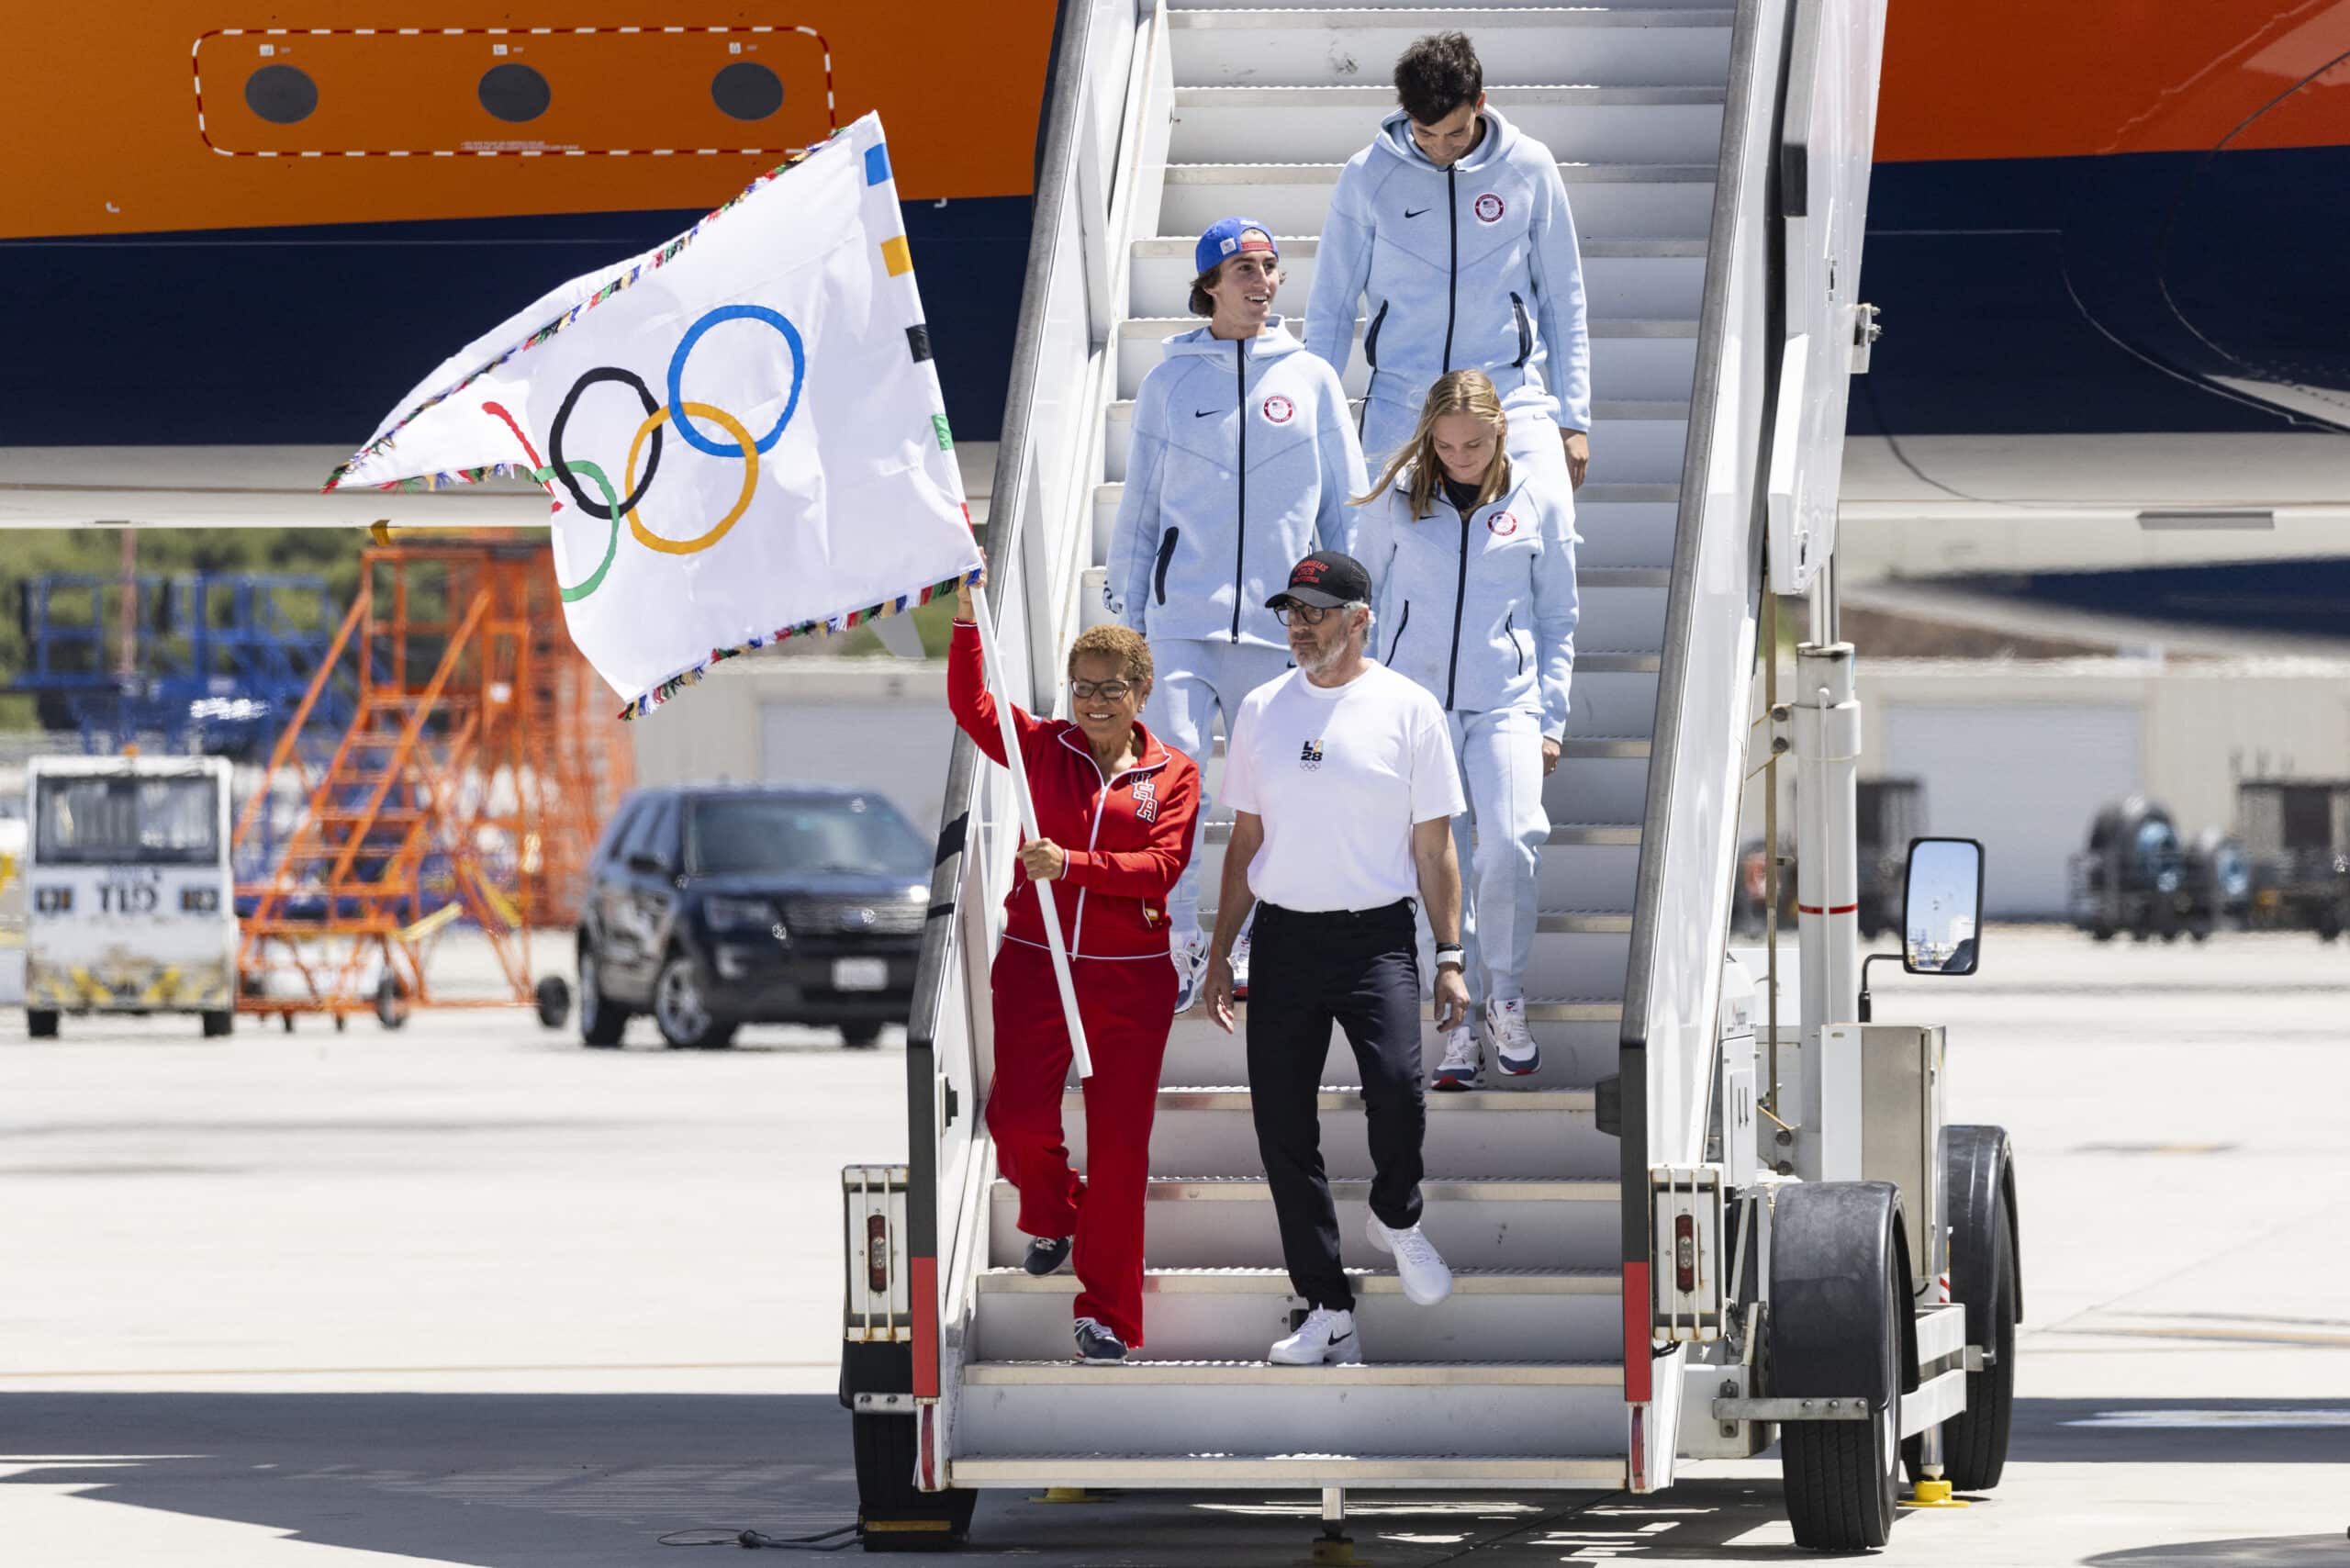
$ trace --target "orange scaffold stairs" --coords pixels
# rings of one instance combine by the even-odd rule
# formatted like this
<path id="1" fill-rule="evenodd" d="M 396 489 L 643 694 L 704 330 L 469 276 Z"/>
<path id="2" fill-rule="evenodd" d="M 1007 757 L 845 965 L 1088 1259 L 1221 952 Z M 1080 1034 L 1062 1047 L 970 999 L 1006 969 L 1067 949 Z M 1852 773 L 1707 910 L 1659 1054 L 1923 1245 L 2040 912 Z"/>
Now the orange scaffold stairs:
<path id="1" fill-rule="evenodd" d="M 560 1024 L 569 994 L 557 976 L 533 985 L 531 935 L 576 924 L 596 834 L 633 775 L 624 728 L 608 719 L 602 685 L 566 636 L 547 544 L 505 536 L 437 535 L 366 549 L 359 590 L 319 672 L 289 722 L 236 823 L 235 849 L 274 844 L 264 873 L 241 885 L 240 1011 L 284 1017 L 371 1011 L 395 1027 L 412 1005 L 537 1005 L 544 1021 Z M 445 934 L 462 923 L 478 931 L 491 958 L 491 985 L 434 987 L 428 970 Z M 338 682 L 350 695 L 352 718 L 339 736 L 319 733 L 322 699 Z"/>

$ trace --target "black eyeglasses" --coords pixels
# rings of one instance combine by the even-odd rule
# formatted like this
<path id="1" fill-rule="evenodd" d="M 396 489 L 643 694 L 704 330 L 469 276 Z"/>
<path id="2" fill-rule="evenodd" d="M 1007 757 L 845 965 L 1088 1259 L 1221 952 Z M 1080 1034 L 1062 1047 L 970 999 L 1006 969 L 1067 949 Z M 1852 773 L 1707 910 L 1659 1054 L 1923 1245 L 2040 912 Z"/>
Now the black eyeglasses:
<path id="1" fill-rule="evenodd" d="M 1330 614 L 1343 611 L 1351 607 L 1344 605 L 1325 608 L 1291 601 L 1273 608 L 1273 612 L 1279 622 L 1285 627 L 1300 622 L 1308 626 L 1317 626 Z"/>
<path id="2" fill-rule="evenodd" d="M 1128 681 L 1114 679 L 1102 682 L 1072 680 L 1068 688 L 1073 698 L 1080 700 L 1089 700 L 1099 697 L 1114 702 L 1125 699 L 1134 688 Z"/>

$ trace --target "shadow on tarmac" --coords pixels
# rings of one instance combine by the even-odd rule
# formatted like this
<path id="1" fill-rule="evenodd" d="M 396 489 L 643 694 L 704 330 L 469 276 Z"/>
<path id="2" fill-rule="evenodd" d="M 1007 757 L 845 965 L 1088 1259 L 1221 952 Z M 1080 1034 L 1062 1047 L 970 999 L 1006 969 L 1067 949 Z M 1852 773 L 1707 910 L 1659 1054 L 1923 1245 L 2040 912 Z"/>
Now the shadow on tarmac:
<path id="1" fill-rule="evenodd" d="M 74 1485 L 110 1503 L 273 1528 L 307 1541 L 497 1568 L 575 1568 L 676 1561 L 662 1534 L 709 1529 L 808 1536 L 851 1521 L 856 1506 L 847 1416 L 830 1395 L 270 1394 L 28 1393 L 0 1396 L 1 1463 L 29 1466 L 0 1484 Z M 1780 1544 L 1731 1542 L 1785 1519 L 1775 1480 L 1719 1478 L 1691 1482 L 1664 1494 L 1361 1495 L 1349 1498 L 1349 1533 L 1365 1558 L 1386 1568 L 1427 1568 L 1468 1555 L 1491 1564 L 1550 1563 L 1585 1554 L 1658 1562 L 1716 1557 L 1757 1563 L 1812 1558 Z M 1296 1493 L 1112 1494 L 1076 1506 L 1044 1506 L 1013 1491 L 982 1498 L 969 1549 L 922 1559 L 946 1562 L 1002 1555 L 1085 1568 L 1292 1563 L 1305 1557 L 1318 1513 L 1315 1498 Z M 2341 1402 L 2219 1400 L 2019 1400 L 2011 1462 L 2268 1463 L 2350 1462 L 2350 1416 Z M 2350 1558 L 2337 1536 L 2180 1544 L 2098 1556 L 2094 1568 L 2315 1568 Z"/>

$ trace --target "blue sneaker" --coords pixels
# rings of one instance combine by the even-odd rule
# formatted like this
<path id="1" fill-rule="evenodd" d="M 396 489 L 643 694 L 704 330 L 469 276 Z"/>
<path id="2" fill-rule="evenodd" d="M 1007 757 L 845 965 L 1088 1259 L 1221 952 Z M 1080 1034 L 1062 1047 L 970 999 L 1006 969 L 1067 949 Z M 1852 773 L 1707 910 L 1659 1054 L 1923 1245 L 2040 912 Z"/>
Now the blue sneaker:
<path id="1" fill-rule="evenodd" d="M 1068 1261 L 1072 1250 L 1073 1238 L 1066 1237 L 1058 1238 L 1030 1238 L 1023 1262 L 1024 1270 L 1032 1276 L 1044 1277 L 1055 1273 Z"/>
<path id="2" fill-rule="evenodd" d="M 1496 1047 L 1497 1066 L 1504 1076 L 1519 1077 L 1534 1074 L 1540 1066 L 1539 1044 L 1532 1038 L 1521 1000 L 1488 1002 L 1486 1009 L 1487 1026 Z"/>
<path id="3" fill-rule="evenodd" d="M 1078 1360 L 1088 1362 L 1121 1362 L 1126 1358 L 1127 1347 L 1114 1332 L 1093 1317 L 1082 1316 L 1075 1319 L 1073 1327 Z"/>
<path id="4" fill-rule="evenodd" d="M 1440 1092 L 1463 1092 L 1482 1088 L 1482 1049 L 1472 1027 L 1464 1025 L 1447 1032 L 1445 1055 L 1433 1078 L 1431 1089 Z"/>

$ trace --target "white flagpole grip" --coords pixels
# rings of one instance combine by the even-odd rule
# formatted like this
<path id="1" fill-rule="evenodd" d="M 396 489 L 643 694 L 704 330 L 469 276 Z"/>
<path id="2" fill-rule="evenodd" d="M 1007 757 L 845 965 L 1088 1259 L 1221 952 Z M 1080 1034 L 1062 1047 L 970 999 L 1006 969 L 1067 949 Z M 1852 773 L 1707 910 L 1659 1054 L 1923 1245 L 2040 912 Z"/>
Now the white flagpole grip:
<path id="1" fill-rule="evenodd" d="M 1024 835 L 1031 840 L 1041 837 L 1025 769 L 1011 699 L 1003 677 L 992 613 L 982 593 L 972 593 L 974 619 L 981 641 L 988 686 L 994 701 L 1015 800 Z M 1048 947 L 1061 999 L 1077 1072 L 1080 1081 L 1092 1076 L 1092 1067 L 1075 995 L 1072 974 L 1058 920 L 1053 889 L 1048 879 L 1035 882 Z"/>

